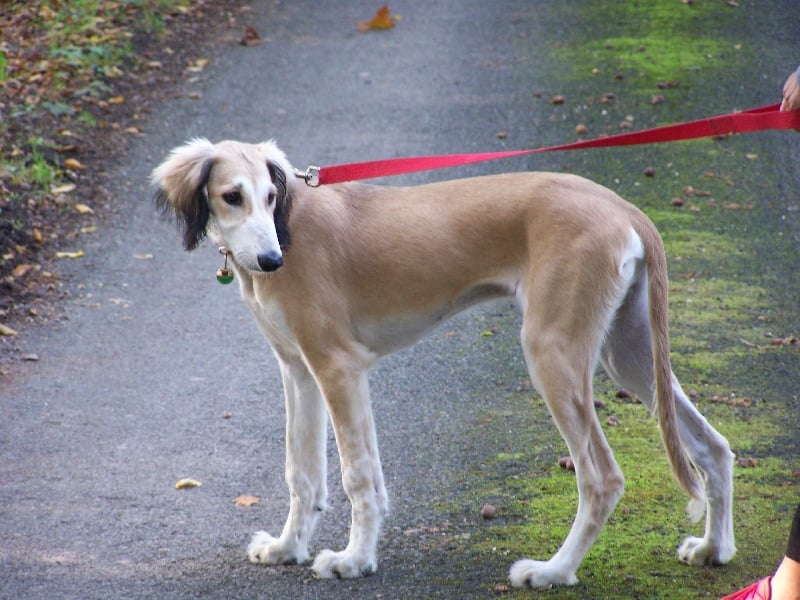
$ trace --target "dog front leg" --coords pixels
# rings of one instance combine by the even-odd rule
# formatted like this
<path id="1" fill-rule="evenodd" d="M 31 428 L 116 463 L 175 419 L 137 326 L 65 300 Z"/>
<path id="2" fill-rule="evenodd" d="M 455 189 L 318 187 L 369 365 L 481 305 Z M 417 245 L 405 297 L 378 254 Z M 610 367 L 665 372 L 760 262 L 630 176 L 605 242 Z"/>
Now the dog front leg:
<path id="1" fill-rule="evenodd" d="M 341 553 L 325 549 L 317 556 L 313 564 L 313 569 L 317 576 L 325 578 L 335 577 L 350 578 L 374 573 L 377 568 L 377 540 L 382 519 L 388 509 L 388 503 L 378 451 L 374 420 L 370 403 L 366 370 L 355 374 L 342 370 L 326 372 L 320 379 L 335 433 L 341 464 L 343 486 L 351 503 L 351 527 L 349 543 Z"/>
<path id="2" fill-rule="evenodd" d="M 286 458 L 285 475 L 290 494 L 290 507 L 288 517 L 280 537 L 276 538 L 263 531 L 255 533 L 248 548 L 248 555 L 252 562 L 270 564 L 301 564 L 309 561 L 308 543 L 326 503 L 327 492 L 326 475 L 326 437 L 327 413 L 318 386 L 308 370 L 301 361 L 292 362 L 279 360 L 284 388 L 286 408 Z"/>

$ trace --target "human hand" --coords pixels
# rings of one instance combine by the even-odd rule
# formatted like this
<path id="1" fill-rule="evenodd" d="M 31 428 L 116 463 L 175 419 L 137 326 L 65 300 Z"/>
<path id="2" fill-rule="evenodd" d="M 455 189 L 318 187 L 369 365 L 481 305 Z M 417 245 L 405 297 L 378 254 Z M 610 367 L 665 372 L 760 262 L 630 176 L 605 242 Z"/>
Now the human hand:
<path id="1" fill-rule="evenodd" d="M 780 108 L 781 111 L 790 111 L 800 109 L 800 67 L 798 67 L 797 71 L 791 74 L 784 84 L 783 93 L 783 99 Z"/>

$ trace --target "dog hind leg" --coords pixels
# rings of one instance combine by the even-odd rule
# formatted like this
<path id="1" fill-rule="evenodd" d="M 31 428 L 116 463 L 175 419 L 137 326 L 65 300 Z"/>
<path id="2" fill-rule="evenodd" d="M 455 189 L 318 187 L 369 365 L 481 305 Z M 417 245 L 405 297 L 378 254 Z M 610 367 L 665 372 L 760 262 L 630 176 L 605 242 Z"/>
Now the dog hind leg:
<path id="1" fill-rule="evenodd" d="M 517 561 L 510 570 L 510 579 L 513 585 L 545 588 L 555 585 L 571 585 L 577 582 L 576 572 L 620 498 L 624 487 L 624 479 L 606 439 L 594 410 L 592 396 L 593 357 L 585 352 L 580 356 L 579 344 L 571 345 L 570 340 L 565 340 L 562 331 L 539 329 L 533 338 L 526 337 L 525 332 L 529 323 L 523 329 L 523 347 L 532 378 L 537 389 L 544 398 L 556 424 L 566 443 L 575 465 L 579 496 L 577 513 L 570 531 L 561 547 L 551 559 L 544 562 L 525 559 Z M 552 341 L 547 343 L 548 335 Z"/>
<path id="2" fill-rule="evenodd" d="M 690 502 L 689 515 L 699 519 L 704 507 L 706 511 L 705 532 L 703 538 L 689 537 L 679 547 L 678 556 L 681 561 L 694 565 L 723 564 L 729 561 L 735 553 L 732 514 L 732 476 L 734 456 L 726 439 L 715 430 L 699 412 L 684 393 L 679 382 L 673 373 L 672 386 L 681 441 L 691 461 L 700 474 L 704 486 L 706 505 L 698 510 Z M 654 382 L 648 311 L 647 283 L 645 276 L 634 284 L 618 311 L 601 352 L 601 363 L 618 385 L 633 393 L 652 410 Z"/>
<path id="3" fill-rule="evenodd" d="M 255 533 L 248 548 L 248 556 L 252 562 L 270 564 L 302 564 L 309 560 L 308 543 L 326 503 L 327 492 L 326 473 L 326 440 L 327 414 L 323 400 L 315 381 L 301 360 L 287 361 L 279 360 L 283 380 L 286 408 L 286 480 L 290 494 L 290 510 L 282 533 L 278 539 L 263 531 Z"/>

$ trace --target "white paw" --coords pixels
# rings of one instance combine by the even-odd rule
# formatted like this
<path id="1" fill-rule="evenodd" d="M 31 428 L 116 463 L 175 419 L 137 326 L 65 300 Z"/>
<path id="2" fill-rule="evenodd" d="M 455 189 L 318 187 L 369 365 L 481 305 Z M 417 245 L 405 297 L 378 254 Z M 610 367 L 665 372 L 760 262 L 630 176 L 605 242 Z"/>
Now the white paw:
<path id="1" fill-rule="evenodd" d="M 249 560 L 254 563 L 268 564 L 272 565 L 283 564 L 303 564 L 309 560 L 309 556 L 307 550 L 299 548 L 297 544 L 288 544 L 283 539 L 275 538 L 266 532 L 260 531 L 254 534 L 247 551 Z"/>
<path id="2" fill-rule="evenodd" d="M 334 552 L 330 550 L 324 550 L 319 553 L 314 561 L 312 568 L 316 575 L 321 578 L 354 578 L 374 574 L 377 569 L 377 561 L 373 558 L 365 557 L 346 550 L 341 552 Z"/>
<path id="3" fill-rule="evenodd" d="M 679 547 L 677 551 L 677 555 L 680 561 L 694 566 L 723 565 L 730 561 L 735 553 L 735 548 L 732 546 L 723 548 L 719 548 L 707 542 L 705 538 L 687 537 Z"/>
<path id="4" fill-rule="evenodd" d="M 549 562 L 543 562 L 524 559 L 518 561 L 511 567 L 509 575 L 510 580 L 513 586 L 518 587 L 530 587 L 538 589 L 546 589 L 556 585 L 574 585 L 579 581 L 573 572 L 565 572 L 561 569 L 554 566 Z"/>

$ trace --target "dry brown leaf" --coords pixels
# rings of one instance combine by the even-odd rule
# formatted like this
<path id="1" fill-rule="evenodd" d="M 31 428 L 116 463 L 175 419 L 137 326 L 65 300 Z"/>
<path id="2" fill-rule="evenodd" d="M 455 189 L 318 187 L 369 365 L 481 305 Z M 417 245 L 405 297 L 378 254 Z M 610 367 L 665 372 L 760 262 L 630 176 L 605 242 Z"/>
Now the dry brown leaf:
<path id="1" fill-rule="evenodd" d="M 248 495 L 241 495 L 232 501 L 238 506 L 249 507 L 260 502 L 260 498 Z"/>
<path id="2" fill-rule="evenodd" d="M 240 39 L 239 44 L 245 46 L 253 46 L 259 44 L 261 40 L 259 35 L 255 29 L 251 26 L 247 26 L 244 33 L 243 37 Z"/>
<path id="3" fill-rule="evenodd" d="M 367 32 L 371 30 L 387 30 L 395 27 L 398 17 L 390 15 L 390 10 L 387 4 L 378 9 L 374 17 L 368 22 L 358 22 L 358 30 L 361 32 Z"/>
<path id="4" fill-rule="evenodd" d="M 87 167 L 81 163 L 81 162 L 74 158 L 68 158 L 64 161 L 63 166 L 70 169 L 77 170 L 83 170 Z"/>
<path id="5" fill-rule="evenodd" d="M 40 244 L 43 242 L 43 237 L 41 232 L 38 228 L 34 228 L 33 233 L 33 237 L 36 242 Z"/>
<path id="6" fill-rule="evenodd" d="M 20 278 L 26 275 L 36 267 L 32 264 L 28 264 L 20 264 L 15 267 L 12 272 L 12 276 L 16 278 Z"/>

